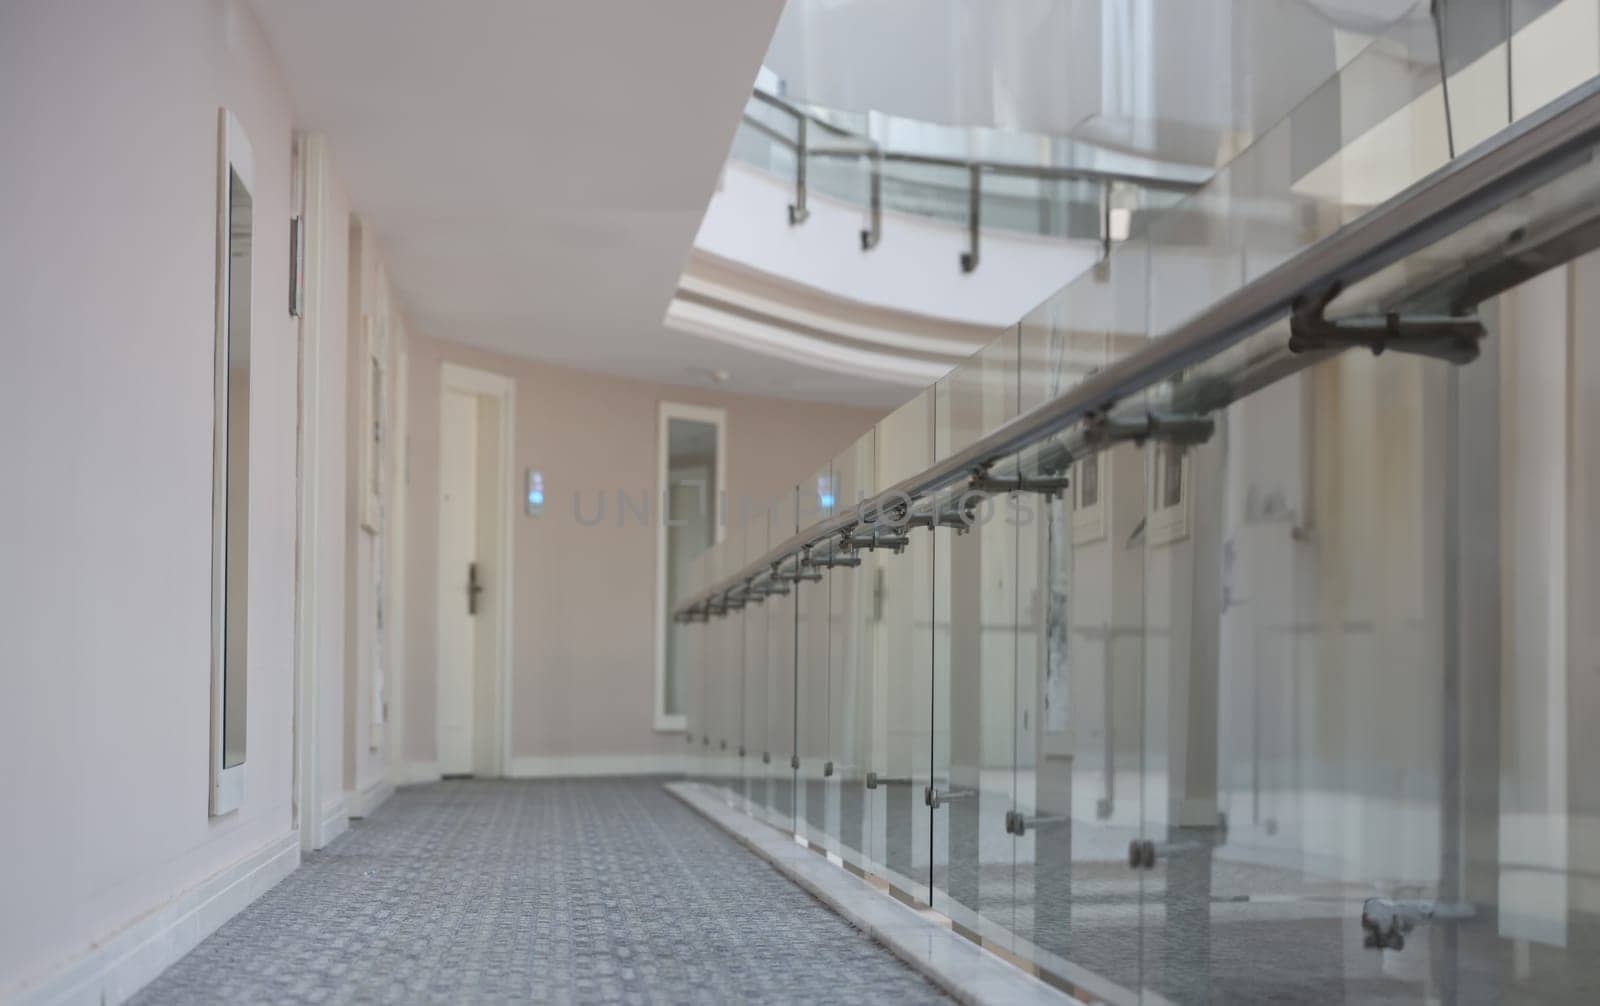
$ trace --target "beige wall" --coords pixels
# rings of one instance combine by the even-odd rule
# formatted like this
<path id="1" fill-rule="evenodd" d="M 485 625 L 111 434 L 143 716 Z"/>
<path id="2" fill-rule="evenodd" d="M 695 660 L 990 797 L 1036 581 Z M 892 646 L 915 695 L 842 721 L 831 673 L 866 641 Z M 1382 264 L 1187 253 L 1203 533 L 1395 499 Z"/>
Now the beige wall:
<path id="1" fill-rule="evenodd" d="M 657 413 L 659 401 L 721 407 L 727 411 L 727 486 L 731 522 L 741 495 L 764 499 L 820 465 L 872 426 L 875 412 L 637 382 L 509 359 L 414 334 L 410 341 L 410 394 L 406 620 L 409 661 L 404 680 L 404 777 L 426 777 L 435 758 L 434 724 L 440 364 L 447 361 L 510 376 L 517 384 L 514 485 L 519 495 L 514 523 L 514 614 L 511 748 L 515 773 L 520 759 L 675 756 L 683 749 L 682 735 L 658 733 L 653 729 L 654 671 L 655 530 L 632 518 L 617 527 L 616 491 L 656 491 Z M 523 478 L 529 466 L 544 472 L 547 500 L 542 517 L 527 517 L 519 504 Z M 591 517 L 597 490 L 608 492 L 606 518 L 593 528 L 574 517 L 573 494 L 581 491 Z"/>
<path id="2" fill-rule="evenodd" d="M 242 860 L 294 840 L 291 802 L 296 424 L 296 327 L 286 310 L 292 116 L 284 84 L 249 8 L 221 2 L 167 0 L 110 4 L 8 3 L 0 7 L 0 220 L 0 292 L 7 312 L 0 334 L 0 460 L 6 485 L 0 500 L 0 786 L 0 997 L 57 970 L 133 922 Z M 211 659 L 210 591 L 218 106 L 235 112 L 254 148 L 256 234 L 252 323 L 248 757 L 243 805 L 223 818 L 208 815 Z"/>

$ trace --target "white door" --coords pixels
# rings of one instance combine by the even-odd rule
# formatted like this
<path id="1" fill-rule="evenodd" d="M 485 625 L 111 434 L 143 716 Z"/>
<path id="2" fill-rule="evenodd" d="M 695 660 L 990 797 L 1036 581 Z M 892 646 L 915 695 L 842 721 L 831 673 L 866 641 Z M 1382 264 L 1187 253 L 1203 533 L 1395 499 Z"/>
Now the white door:
<path id="1" fill-rule="evenodd" d="M 471 774 L 474 761 L 473 727 L 476 654 L 475 621 L 470 609 L 471 571 L 477 562 L 478 404 L 476 396 L 447 388 L 442 400 L 441 491 L 440 529 L 442 566 L 438 573 L 442 586 L 440 621 L 438 728 L 440 771 L 446 775 Z"/>

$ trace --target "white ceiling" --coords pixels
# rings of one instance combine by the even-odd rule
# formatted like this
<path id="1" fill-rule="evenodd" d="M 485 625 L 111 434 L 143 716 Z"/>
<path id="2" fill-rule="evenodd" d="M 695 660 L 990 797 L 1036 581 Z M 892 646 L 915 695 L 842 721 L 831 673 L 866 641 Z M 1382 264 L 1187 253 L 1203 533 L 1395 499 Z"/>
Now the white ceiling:
<path id="1" fill-rule="evenodd" d="M 781 0 L 587 0 L 537 4 L 518 0 L 256 0 L 254 7 L 272 42 L 304 128 L 325 132 L 355 209 L 378 240 L 410 323 L 427 334 L 544 361 L 637 378 L 706 385 L 712 371 L 728 371 L 725 390 L 829 399 L 827 386 L 803 387 L 812 375 L 786 361 L 668 330 L 662 322 L 782 5 Z"/>

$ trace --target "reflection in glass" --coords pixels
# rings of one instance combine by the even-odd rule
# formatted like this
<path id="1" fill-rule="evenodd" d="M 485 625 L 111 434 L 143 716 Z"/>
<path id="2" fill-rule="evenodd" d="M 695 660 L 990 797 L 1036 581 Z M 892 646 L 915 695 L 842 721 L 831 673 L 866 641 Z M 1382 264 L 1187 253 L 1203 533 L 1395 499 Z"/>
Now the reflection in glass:
<path id="1" fill-rule="evenodd" d="M 837 842 L 843 861 L 859 869 L 870 869 L 871 853 L 867 843 L 872 831 L 868 818 L 871 811 L 864 779 L 872 763 L 872 734 L 877 676 L 874 641 L 877 624 L 874 608 L 875 561 L 870 552 L 839 557 L 847 564 L 828 568 L 830 612 L 830 717 L 836 725 L 831 743 L 832 781 L 839 807 Z M 838 508 L 856 507 L 874 489 L 874 436 L 870 431 L 834 459 L 829 489 Z"/>
<path id="2" fill-rule="evenodd" d="M 1591 257 L 1530 282 L 1482 310 L 1491 334 L 1480 359 L 1462 367 L 1400 354 L 1331 353 L 1208 398 L 1252 361 L 1282 361 L 1283 331 L 1262 331 L 1124 405 L 1202 410 L 1215 426 L 1205 443 L 1117 442 L 1067 460 L 1037 444 L 1022 453 L 1027 476 L 1072 475 L 1065 497 L 1039 496 L 1021 525 L 912 530 L 906 551 L 865 553 L 860 568 L 829 571 L 826 609 L 776 597 L 765 612 L 780 823 L 837 844 L 842 857 L 1097 1001 L 1600 1002 L 1600 787 L 1592 776 L 1600 567 L 1595 388 L 1600 386 L 1600 352 L 1584 327 L 1600 310 L 1600 264 Z M 1179 213 L 1116 248 L 1105 268 L 1068 287 L 1022 322 L 1013 359 L 992 347 L 893 415 L 800 492 L 852 503 L 860 492 L 897 482 L 1129 353 L 1328 234 L 1447 157 L 1431 33 L 1406 32 L 1352 52 L 1339 81 L 1314 93 Z M 794 817 L 787 765 L 798 689 L 803 765 L 826 755 L 836 771 Z M 803 511 L 773 522 L 769 543 L 818 517 Z M 1455 74 L 1495 46 L 1492 32 L 1464 49 Z M 1539 25 L 1538 4 L 1511 5 L 1512 25 Z"/>
<path id="3" fill-rule="evenodd" d="M 815 580 L 802 580 L 794 584 L 797 608 L 796 655 L 797 691 L 796 716 L 796 742 L 799 761 L 796 818 L 797 833 L 830 852 L 838 852 L 837 801 L 830 801 L 832 773 L 831 754 L 834 723 L 831 713 L 831 576 L 812 570 Z M 799 487 L 798 522 L 802 528 L 832 515 L 832 468 L 825 468 Z"/>
<path id="4" fill-rule="evenodd" d="M 767 714 L 767 701 L 769 670 L 767 647 L 768 620 L 762 602 L 753 596 L 742 611 L 744 649 L 741 657 L 742 695 L 740 762 L 745 805 L 753 812 L 766 801 L 767 765 L 763 763 L 763 752 L 769 750 Z M 764 513 L 753 516 L 741 512 L 740 518 L 744 525 L 745 552 L 739 565 L 756 561 L 768 550 L 768 530 Z"/>
<path id="5" fill-rule="evenodd" d="M 1099 501 L 1099 485 L 1100 463 L 1096 457 L 1078 463 L 1076 471 L 1078 479 L 1077 506 L 1084 509 L 1096 506 Z"/>
<path id="6" fill-rule="evenodd" d="M 667 595 L 663 601 L 667 610 L 666 630 L 668 635 L 665 669 L 665 714 L 673 715 L 685 712 L 687 655 L 683 628 L 669 616 L 680 598 L 681 568 L 715 541 L 717 515 L 716 511 L 718 435 L 717 424 L 673 416 L 667 418 L 667 478 L 663 519 L 667 541 L 665 550 Z"/>
<path id="7" fill-rule="evenodd" d="M 933 838 L 933 905 L 966 929 L 1007 946 L 1012 925 L 1012 844 L 1004 825 L 1013 806 L 1014 684 L 1016 673 L 1016 556 L 1020 509 L 1034 502 L 1016 495 L 986 498 L 966 497 L 973 509 L 958 511 L 971 521 L 934 529 L 933 748 L 933 786 L 939 797 L 930 815 Z M 953 370 L 936 385 L 935 444 L 937 457 L 948 457 L 1015 415 L 1018 392 L 1018 330 L 1013 328 Z M 945 500 L 960 508 L 963 497 L 953 491 Z"/>
<path id="8" fill-rule="evenodd" d="M 227 322 L 225 328 L 226 389 L 222 415 L 225 443 L 223 581 L 224 585 L 222 767 L 226 769 L 242 765 L 246 756 L 250 396 L 251 344 L 252 196 L 236 172 L 230 168 L 227 287 Z"/>
<path id="9" fill-rule="evenodd" d="M 932 593 L 934 542 L 927 528 L 911 528 L 904 552 L 877 551 L 876 555 L 880 703 L 874 710 L 873 754 L 875 782 L 870 798 L 875 841 L 884 850 L 883 870 L 890 884 L 914 900 L 926 903 L 929 898 L 931 835 L 925 788 L 931 785 L 932 725 Z M 878 485 L 891 486 L 932 463 L 935 389 L 927 389 L 878 423 L 875 449 Z"/>
<path id="10" fill-rule="evenodd" d="M 1183 455 L 1180 449 L 1168 447 L 1160 447 L 1157 455 L 1161 460 L 1159 490 L 1159 497 L 1164 508 L 1178 506 L 1182 499 L 1182 487 Z"/>
<path id="11" fill-rule="evenodd" d="M 772 594 L 764 603 L 768 637 L 767 734 L 769 748 L 763 752 L 769 771 L 768 809 L 769 821 L 790 831 L 795 828 L 795 794 L 796 772 L 793 765 L 798 756 L 796 741 L 796 679 L 798 644 L 798 610 L 794 583 L 777 583 L 774 588 L 782 592 Z M 767 516 L 768 541 L 782 542 L 797 531 L 797 487 L 790 486 L 777 498 Z"/>

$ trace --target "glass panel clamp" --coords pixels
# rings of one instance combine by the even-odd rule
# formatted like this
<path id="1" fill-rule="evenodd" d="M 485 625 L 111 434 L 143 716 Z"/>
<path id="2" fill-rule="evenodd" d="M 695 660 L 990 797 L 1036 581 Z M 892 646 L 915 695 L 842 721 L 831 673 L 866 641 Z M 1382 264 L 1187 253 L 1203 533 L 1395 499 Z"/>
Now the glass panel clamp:
<path id="1" fill-rule="evenodd" d="M 979 795 L 978 790 L 952 790 L 945 793 L 930 785 L 925 788 L 924 794 L 925 804 L 936 811 L 952 800 L 966 799 Z"/>
<path id="2" fill-rule="evenodd" d="M 908 785 L 914 781 L 910 777 L 892 778 L 880 777 L 873 771 L 867 771 L 865 781 L 865 789 L 876 789 L 880 786 L 897 784 Z"/>
<path id="3" fill-rule="evenodd" d="M 1020 837 L 1024 836 L 1029 827 L 1037 828 L 1063 825 L 1070 822 L 1070 815 L 1053 815 L 1028 818 L 1019 811 L 1008 811 L 1005 816 L 1005 832 Z"/>
<path id="4" fill-rule="evenodd" d="M 970 476 L 968 483 L 971 490 L 991 494 L 1026 493 L 1038 493 L 1049 499 L 1057 499 L 1070 488 L 1069 476 L 1041 477 L 1012 476 L 1002 477 L 991 475 L 987 468 L 980 468 Z"/>
<path id="5" fill-rule="evenodd" d="M 1128 849 L 1128 861 L 1130 869 L 1153 869 L 1156 863 L 1156 852 L 1154 843 L 1149 840 L 1140 840 L 1136 839 L 1130 841 Z"/>

